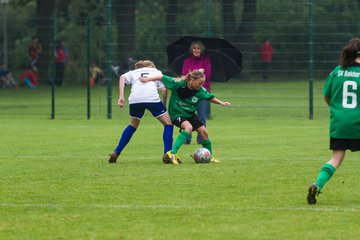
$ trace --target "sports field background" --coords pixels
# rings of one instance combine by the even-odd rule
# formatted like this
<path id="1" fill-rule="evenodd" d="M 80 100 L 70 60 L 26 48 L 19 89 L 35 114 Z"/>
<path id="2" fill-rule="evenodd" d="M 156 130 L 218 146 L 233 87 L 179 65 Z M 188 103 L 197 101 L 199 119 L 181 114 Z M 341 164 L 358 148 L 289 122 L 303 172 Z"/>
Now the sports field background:
<path id="1" fill-rule="evenodd" d="M 309 85 L 306 79 L 300 79 L 295 81 L 275 80 L 266 82 L 260 81 L 241 81 L 234 80 L 224 83 L 212 82 L 212 88 L 215 94 L 218 98 L 226 100 L 230 98 L 233 105 L 231 109 L 227 110 L 227 115 L 232 117 L 291 118 L 298 118 L 309 119 Z M 50 118 L 51 114 L 51 106 L 52 96 L 50 86 L 43 84 L 37 89 L 28 89 L 20 88 L 16 90 L 10 89 L 1 90 L 1 96 L 2 100 L 0 103 L 1 118 L 23 118 L 24 116 L 37 119 Z M 86 85 L 68 83 L 64 87 L 56 88 L 54 96 L 55 110 L 55 118 L 66 119 L 72 118 L 81 119 L 87 118 L 87 106 L 88 95 Z M 107 88 L 98 86 L 90 91 L 90 112 L 91 118 L 107 118 Z M 322 93 L 322 89 L 326 79 L 320 79 L 314 82 L 314 118 L 324 118 L 328 117 L 327 107 L 324 103 Z M 114 80 L 114 84 L 112 90 L 111 110 L 114 118 L 121 117 L 127 117 L 128 110 L 120 112 L 118 110 L 117 101 L 119 93 L 117 80 Z M 128 94 L 131 88 L 126 88 Z"/>
<path id="2" fill-rule="evenodd" d="M 55 5 L 54 11 L 38 11 L 36 4 L 41 1 L 9 1 L 8 20 L 7 49 L 0 48 L 1 57 L 7 50 L 9 67 L 17 78 L 28 60 L 27 48 L 32 36 L 38 35 L 44 48 L 39 61 L 39 89 L 0 89 L 0 239 L 189 239 L 193 240 L 212 239 L 359 239 L 360 233 L 358 226 L 360 221 L 359 160 L 359 153 L 348 153 L 342 166 L 328 183 L 315 206 L 309 206 L 306 201 L 307 190 L 330 155 L 328 148 L 328 109 L 323 100 L 322 90 L 327 74 L 336 66 L 340 50 L 345 43 L 359 33 L 359 1 L 311 0 L 296 1 L 236 0 L 172 1 L 154 0 L 132 1 L 43 1 L 41 6 Z M 219 99 L 233 103 L 229 109 L 212 104 L 211 120 L 206 123 L 213 143 L 214 156 L 223 162 L 219 164 L 195 164 L 189 156 L 199 145 L 183 145 L 179 154 L 184 163 L 179 166 L 162 164 L 162 126 L 147 112 L 138 130 L 115 165 L 108 164 L 108 154 L 112 152 L 123 130 L 129 124 L 128 105 L 121 109 L 116 106 L 118 94 L 117 78 L 109 66 L 119 64 L 124 72 L 132 67 L 128 58 L 153 60 L 158 68 L 167 74 L 174 75 L 167 67 L 166 46 L 185 35 L 223 37 L 244 52 L 243 72 L 226 83 L 213 83 L 212 91 Z M 52 52 L 57 39 L 63 39 L 70 52 L 70 59 L 66 67 L 64 86 L 55 90 L 55 119 L 51 119 L 51 89 L 48 82 L 54 78 Z M 108 87 L 98 86 L 91 90 L 91 119 L 87 119 L 87 95 L 88 67 L 93 61 L 104 70 L 112 88 L 111 104 L 112 118 L 107 118 Z M 275 49 L 269 81 L 264 82 L 261 76 L 261 64 L 258 58 L 258 46 L 266 39 L 270 39 Z M 309 91 L 311 78 L 313 78 L 314 120 L 309 120 Z M 0 30 L 0 41 L 4 42 L 5 34 Z M 1 3 L 0 8 L 3 14 L 6 5 Z M 0 25 L 4 26 L 4 18 L 0 18 Z M 179 134 L 175 127 L 174 138 Z"/>
<path id="3" fill-rule="evenodd" d="M 257 81 L 262 79 L 261 74 L 262 69 L 258 54 L 259 47 L 265 39 L 269 39 L 275 49 L 270 71 L 270 81 L 297 81 L 301 79 L 306 85 L 312 79 L 324 79 L 331 69 L 336 66 L 339 53 L 345 43 L 359 33 L 359 18 L 358 11 L 360 6 L 357 1 L 313 0 L 290 1 L 242 0 L 205 0 L 188 2 L 156 0 L 130 1 L 117 1 L 105 0 L 88 2 L 84 0 L 71 1 L 45 1 L 37 7 L 38 0 L 30 0 L 23 2 L 9 0 L 7 18 L 0 18 L 0 26 L 7 26 L 7 34 L 0 30 L 0 42 L 4 43 L 0 51 L 0 55 L 4 60 L 7 51 L 8 66 L 16 78 L 22 73 L 28 61 L 27 49 L 32 36 L 38 36 L 43 48 L 38 61 L 39 80 L 43 85 L 54 79 L 53 56 L 56 41 L 60 39 L 64 41 L 70 57 L 66 66 L 64 83 L 85 85 L 89 78 L 90 63 L 95 63 L 103 69 L 107 80 L 116 80 L 110 65 L 119 65 L 121 73 L 133 68 L 134 60 L 151 59 L 160 70 L 167 74 L 174 75 L 168 67 L 166 47 L 185 35 L 221 38 L 226 39 L 243 53 L 243 72 L 231 80 L 240 81 Z M 302 85 L 295 85 L 291 93 L 296 95 L 304 90 Z M 0 9 L 4 14 L 6 4 L 1 4 Z M 9 45 L 5 49 L 5 41 Z"/>
<path id="4" fill-rule="evenodd" d="M 357 189 L 359 162 L 358 154 L 348 153 L 345 162 L 325 188 L 316 206 L 309 206 L 306 201 L 307 187 L 314 181 L 321 166 L 329 159 L 327 110 L 322 102 L 321 91 L 316 97 L 317 106 L 324 112 L 313 120 L 306 119 L 306 101 L 303 96 L 298 96 L 299 101 L 266 101 L 265 95 L 284 96 L 290 83 L 239 83 L 215 84 L 213 92 L 220 98 L 234 103 L 229 109 L 212 104 L 212 118 L 207 124 L 213 144 L 214 155 L 223 162 L 219 164 L 195 164 L 189 156 L 199 146 L 194 144 L 183 146 L 179 153 L 184 164 L 178 166 L 162 164 L 162 126 L 147 113 L 138 130 L 116 164 L 107 164 L 107 154 L 113 150 L 123 129 L 128 123 L 128 106 L 123 109 L 114 108 L 114 117 L 110 121 L 100 109 L 98 116 L 87 121 L 83 102 L 85 98 L 75 97 L 84 95 L 84 89 L 65 86 L 66 92 L 58 92 L 59 116 L 51 121 L 49 114 L 48 87 L 37 89 L 1 90 L 0 167 L 0 239 L 357 239 L 360 234 L 358 229 L 360 193 Z M 250 115 L 248 107 L 255 103 L 255 97 L 246 95 L 247 88 L 258 89 L 259 101 L 267 102 L 269 108 L 258 108 L 258 114 Z M 15 103 L 16 109 L 11 109 L 10 103 Z M 271 106 L 283 106 L 280 110 Z M 174 138 L 179 133 L 175 129 Z"/>

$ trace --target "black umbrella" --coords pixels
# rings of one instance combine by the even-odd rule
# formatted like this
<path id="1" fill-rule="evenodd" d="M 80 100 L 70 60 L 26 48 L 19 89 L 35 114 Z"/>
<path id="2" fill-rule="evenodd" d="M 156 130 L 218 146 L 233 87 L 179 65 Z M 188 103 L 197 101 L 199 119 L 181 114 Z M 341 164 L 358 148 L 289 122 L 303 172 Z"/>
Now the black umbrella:
<path id="1" fill-rule="evenodd" d="M 185 58 L 189 56 L 189 52 L 190 46 L 193 41 L 198 40 L 202 41 L 206 48 L 205 54 L 209 55 L 211 59 L 211 81 L 225 82 L 242 71 L 242 53 L 234 46 L 224 39 L 218 38 L 197 37 L 191 36 L 185 36 L 168 46 L 167 45 L 168 67 L 181 76 L 182 66 Z"/>

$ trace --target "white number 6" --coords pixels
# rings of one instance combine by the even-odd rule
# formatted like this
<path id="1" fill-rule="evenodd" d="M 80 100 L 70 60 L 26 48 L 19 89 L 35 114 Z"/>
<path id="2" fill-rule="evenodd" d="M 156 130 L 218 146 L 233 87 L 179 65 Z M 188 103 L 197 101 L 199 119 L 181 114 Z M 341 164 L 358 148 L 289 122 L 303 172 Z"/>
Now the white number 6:
<path id="1" fill-rule="evenodd" d="M 356 108 L 357 104 L 357 97 L 356 93 L 352 92 L 349 92 L 349 88 L 350 86 L 351 90 L 357 90 L 357 83 L 353 81 L 345 81 L 343 85 L 343 97 L 342 104 L 344 108 Z M 349 100 L 351 101 L 348 101 Z"/>

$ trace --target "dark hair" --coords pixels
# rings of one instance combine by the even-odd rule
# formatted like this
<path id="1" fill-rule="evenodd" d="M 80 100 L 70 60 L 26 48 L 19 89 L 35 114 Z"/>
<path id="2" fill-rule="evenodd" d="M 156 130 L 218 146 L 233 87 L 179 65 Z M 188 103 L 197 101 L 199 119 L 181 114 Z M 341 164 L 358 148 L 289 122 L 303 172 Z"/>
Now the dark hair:
<path id="1" fill-rule="evenodd" d="M 360 56 L 360 39 L 358 38 L 353 38 L 346 44 L 341 53 L 339 59 L 339 64 L 344 68 L 346 68 L 353 64 L 356 58 Z"/>

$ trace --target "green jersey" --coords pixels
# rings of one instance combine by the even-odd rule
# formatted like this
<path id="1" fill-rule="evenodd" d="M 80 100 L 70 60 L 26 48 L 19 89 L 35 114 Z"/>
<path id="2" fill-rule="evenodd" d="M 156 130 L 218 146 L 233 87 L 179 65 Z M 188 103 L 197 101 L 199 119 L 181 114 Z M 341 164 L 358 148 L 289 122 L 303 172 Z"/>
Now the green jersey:
<path id="1" fill-rule="evenodd" d="M 326 81 L 323 91 L 324 96 L 330 99 L 330 137 L 344 139 L 360 139 L 360 64 L 355 64 L 345 69 L 338 65 L 329 75 Z"/>
<path id="2" fill-rule="evenodd" d="M 168 110 L 172 121 L 179 117 L 189 118 L 195 115 L 198 105 L 201 100 L 205 99 L 209 100 L 215 97 L 214 95 L 210 93 L 204 88 L 197 90 L 192 90 L 187 87 L 187 82 L 182 80 L 177 80 L 171 77 L 163 75 L 162 81 L 166 88 L 171 90 L 172 92 L 170 99 Z"/>

